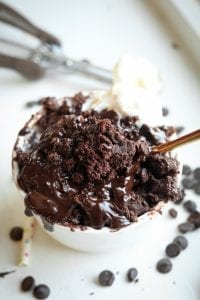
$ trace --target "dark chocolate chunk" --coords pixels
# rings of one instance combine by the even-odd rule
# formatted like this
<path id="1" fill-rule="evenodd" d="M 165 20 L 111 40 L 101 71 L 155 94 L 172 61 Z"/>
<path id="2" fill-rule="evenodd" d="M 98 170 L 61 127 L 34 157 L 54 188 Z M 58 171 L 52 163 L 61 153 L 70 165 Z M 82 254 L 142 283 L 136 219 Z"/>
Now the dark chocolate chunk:
<path id="1" fill-rule="evenodd" d="M 129 282 L 133 282 L 136 278 L 138 274 L 138 272 L 136 268 L 130 268 L 127 273 L 127 278 Z"/>
<path id="2" fill-rule="evenodd" d="M 35 284 L 35 280 L 32 276 L 29 276 L 25 277 L 21 283 L 21 290 L 24 291 L 28 291 L 32 290 Z"/>
<path id="3" fill-rule="evenodd" d="M 98 278 L 99 280 L 100 285 L 105 286 L 111 286 L 113 284 L 115 277 L 113 273 L 114 272 L 112 272 L 108 270 L 105 270 L 100 273 Z"/>
<path id="4" fill-rule="evenodd" d="M 2 272 L 0 272 L 0 278 L 3 278 L 8 275 L 17 271 L 13 270 L 12 271 Z"/>
<path id="5" fill-rule="evenodd" d="M 195 226 L 195 228 L 199 228 L 200 226 L 200 212 L 196 212 L 198 211 L 191 213 L 187 220 L 189 220 L 187 221 Z"/>
<path id="6" fill-rule="evenodd" d="M 193 188 L 194 192 L 198 195 L 200 195 L 200 181 L 196 183 L 193 185 Z"/>
<path id="7" fill-rule="evenodd" d="M 186 249 L 188 245 L 188 243 L 187 239 L 183 236 L 177 236 L 174 240 L 173 242 L 179 245 L 181 249 L 182 250 Z"/>
<path id="8" fill-rule="evenodd" d="M 192 171 L 191 167 L 187 165 L 183 165 L 182 172 L 182 174 L 187 176 L 191 174 L 192 172 Z"/>
<path id="9" fill-rule="evenodd" d="M 178 225 L 178 230 L 182 233 L 186 233 L 194 230 L 195 227 L 193 223 L 186 222 Z"/>
<path id="10" fill-rule="evenodd" d="M 173 243 L 169 244 L 166 248 L 166 252 L 167 256 L 173 258 L 171 257 L 175 257 L 179 255 L 181 251 L 181 250 L 180 246 L 176 243 Z"/>
<path id="11" fill-rule="evenodd" d="M 33 294 L 35 298 L 40 299 L 44 299 L 48 298 L 48 297 L 50 294 L 50 290 L 48 286 L 44 284 L 39 284 L 41 285 L 36 286 L 33 291 Z"/>
<path id="12" fill-rule="evenodd" d="M 185 209 L 189 212 L 195 212 L 197 210 L 197 206 L 195 202 L 190 200 L 188 200 L 184 202 L 183 205 Z"/>
<path id="13" fill-rule="evenodd" d="M 194 180 L 191 178 L 184 178 L 182 181 L 182 186 L 186 189 L 192 189 L 194 186 Z"/>
<path id="14" fill-rule="evenodd" d="M 196 168 L 193 172 L 194 176 L 195 179 L 200 180 L 200 167 Z"/>
<path id="15" fill-rule="evenodd" d="M 16 226 L 15 228 L 14 226 L 11 230 L 9 236 L 10 234 L 10 238 L 14 241 L 18 241 L 22 240 L 23 234 L 23 228 Z"/>
<path id="16" fill-rule="evenodd" d="M 178 213 L 177 210 L 176 210 L 172 208 L 170 209 L 169 210 L 169 214 L 172 218 L 176 218 Z"/>
<path id="17" fill-rule="evenodd" d="M 167 258 L 164 258 L 159 261 L 158 262 L 156 266 L 157 270 L 161 273 L 167 273 L 171 271 L 172 269 L 172 265 L 171 261 Z"/>
<path id="18" fill-rule="evenodd" d="M 167 116 L 169 113 L 169 109 L 166 107 L 162 107 L 162 114 L 163 116 Z"/>

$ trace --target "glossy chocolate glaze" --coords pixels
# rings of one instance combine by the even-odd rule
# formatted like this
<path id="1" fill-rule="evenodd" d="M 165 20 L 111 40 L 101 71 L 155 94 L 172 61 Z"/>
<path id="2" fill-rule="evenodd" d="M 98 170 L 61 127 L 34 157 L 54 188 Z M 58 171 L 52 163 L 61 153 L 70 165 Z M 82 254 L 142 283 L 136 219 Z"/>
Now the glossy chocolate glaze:
<path id="1" fill-rule="evenodd" d="M 127 117 L 122 119 L 113 111 L 104 110 L 98 113 L 92 110 L 81 113 L 82 104 L 88 99 L 81 94 L 77 94 L 72 98 L 64 98 L 62 104 L 53 98 L 47 98 L 42 101 L 42 113 L 31 131 L 28 122 L 20 132 L 19 137 L 23 135 L 26 141 L 23 147 L 17 142 L 15 147 L 16 155 L 15 160 L 19 165 L 18 183 L 20 187 L 26 194 L 25 200 L 26 210 L 29 214 L 33 213 L 41 216 L 46 228 L 53 231 L 52 224 L 56 223 L 71 227 L 76 226 L 90 226 L 96 229 L 100 229 L 105 226 L 114 229 L 118 229 L 137 220 L 137 217 L 150 210 L 160 201 L 177 201 L 181 194 L 177 184 L 178 163 L 176 159 L 164 154 L 152 154 L 150 150 L 152 146 L 166 141 L 173 132 L 173 128 L 163 127 L 152 128 L 145 125 L 141 127 L 137 126 L 138 117 Z"/>

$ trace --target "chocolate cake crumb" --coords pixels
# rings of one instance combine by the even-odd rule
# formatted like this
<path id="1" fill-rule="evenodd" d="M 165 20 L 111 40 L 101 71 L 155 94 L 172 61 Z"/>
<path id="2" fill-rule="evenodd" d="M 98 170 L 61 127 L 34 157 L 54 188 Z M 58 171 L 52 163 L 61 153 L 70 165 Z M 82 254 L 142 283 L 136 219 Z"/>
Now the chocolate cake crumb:
<path id="1" fill-rule="evenodd" d="M 11 229 L 9 234 L 11 239 L 14 241 L 21 241 L 23 237 L 23 228 L 21 227 L 15 226 L 17 227 L 14 227 Z"/>
<path id="2" fill-rule="evenodd" d="M 172 218 L 176 218 L 178 213 L 177 210 L 176 210 L 172 208 L 170 209 L 169 210 L 169 214 Z"/>

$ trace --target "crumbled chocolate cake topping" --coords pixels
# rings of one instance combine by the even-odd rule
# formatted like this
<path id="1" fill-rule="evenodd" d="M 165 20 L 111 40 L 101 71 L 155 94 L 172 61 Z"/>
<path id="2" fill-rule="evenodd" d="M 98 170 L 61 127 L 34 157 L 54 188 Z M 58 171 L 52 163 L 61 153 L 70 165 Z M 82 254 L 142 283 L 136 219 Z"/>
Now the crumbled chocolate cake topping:
<path id="1" fill-rule="evenodd" d="M 137 127 L 137 117 L 129 117 L 121 118 L 113 111 L 105 110 L 98 112 L 91 110 L 82 112 L 82 104 L 88 99 L 80 93 L 71 98 L 65 98 L 60 102 L 53 98 L 47 98 L 42 101 L 42 113 L 37 114 L 37 119 L 32 129 L 29 125 L 34 120 L 34 116 L 19 133 L 19 138 L 15 147 L 15 160 L 19 166 L 18 184 L 26 193 L 25 204 L 28 211 L 38 214 L 48 223 L 52 224 L 56 223 L 71 227 L 77 226 L 90 226 L 97 229 L 107 226 L 113 229 L 118 229 L 137 220 L 137 217 L 148 211 L 161 201 L 178 201 L 181 193 L 177 185 L 178 161 L 167 154 L 153 154 L 150 150 L 152 146 L 166 141 L 174 131 L 171 127 L 160 127 L 152 128 L 145 125 Z M 19 141 L 22 134 L 25 141 L 22 146 Z"/>

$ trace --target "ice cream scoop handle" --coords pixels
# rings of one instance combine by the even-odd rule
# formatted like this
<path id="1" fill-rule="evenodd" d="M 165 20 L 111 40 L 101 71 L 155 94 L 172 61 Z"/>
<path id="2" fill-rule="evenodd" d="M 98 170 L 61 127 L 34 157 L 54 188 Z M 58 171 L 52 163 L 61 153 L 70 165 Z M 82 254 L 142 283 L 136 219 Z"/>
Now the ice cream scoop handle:
<path id="1" fill-rule="evenodd" d="M 65 64 L 68 70 L 69 70 L 83 74 L 89 77 L 91 77 L 108 83 L 111 84 L 113 79 L 112 78 L 112 74 L 109 70 L 99 67 L 96 66 L 86 61 L 78 61 L 71 59 L 67 58 Z"/>
<path id="2" fill-rule="evenodd" d="M 44 74 L 45 71 L 44 70 L 41 66 L 30 60 L 23 59 L 9 56 L 2 54 L 0 54 L 0 67 L 2 67 L 12 69 L 16 71 L 22 75 L 24 77 L 28 79 L 33 80 L 41 78 Z"/>

